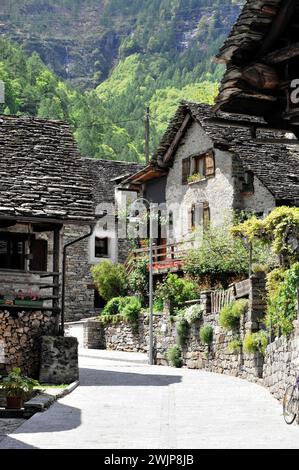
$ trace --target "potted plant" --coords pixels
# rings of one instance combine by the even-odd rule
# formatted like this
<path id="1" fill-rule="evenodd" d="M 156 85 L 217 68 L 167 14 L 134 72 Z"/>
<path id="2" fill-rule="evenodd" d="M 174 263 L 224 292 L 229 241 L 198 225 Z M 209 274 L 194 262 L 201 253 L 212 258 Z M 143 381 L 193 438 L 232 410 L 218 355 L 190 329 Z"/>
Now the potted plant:
<path id="1" fill-rule="evenodd" d="M 43 301 L 39 299 L 39 295 L 36 293 L 29 291 L 28 293 L 24 293 L 24 292 L 20 290 L 17 294 L 14 303 L 15 305 L 26 306 L 38 307 L 43 305 Z"/>
<path id="2" fill-rule="evenodd" d="M 195 174 L 189 176 L 188 179 L 188 184 L 190 184 L 195 183 L 204 179 L 204 176 L 199 173 L 195 173 Z"/>
<path id="3" fill-rule="evenodd" d="M 6 407 L 8 409 L 21 409 L 23 406 L 24 399 L 29 398 L 30 394 L 32 394 L 34 387 L 39 385 L 38 381 L 33 379 L 26 376 L 21 376 L 21 368 L 14 368 L 7 377 L 3 378 L 1 383 L 1 387 L 5 392 L 7 404 Z"/>
<path id="4" fill-rule="evenodd" d="M 5 303 L 5 297 L 4 293 L 0 292 L 0 305 L 6 304 Z"/>

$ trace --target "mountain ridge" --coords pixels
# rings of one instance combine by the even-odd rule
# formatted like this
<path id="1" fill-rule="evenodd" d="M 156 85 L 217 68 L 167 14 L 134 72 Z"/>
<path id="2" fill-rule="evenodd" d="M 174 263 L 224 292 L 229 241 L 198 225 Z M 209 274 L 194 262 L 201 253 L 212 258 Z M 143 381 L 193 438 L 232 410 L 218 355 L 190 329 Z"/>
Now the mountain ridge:
<path id="1" fill-rule="evenodd" d="M 217 84 L 222 76 L 223 68 L 213 63 L 212 58 L 228 33 L 240 10 L 240 4 L 231 0 L 113 0 L 6 0 L 0 10 L 0 36 L 16 43 L 14 47 L 13 60 L 0 58 L 3 78 L 8 73 L 11 81 L 10 85 L 17 97 L 13 106 L 6 106 L 6 111 L 65 119 L 72 124 L 81 152 L 90 157 L 139 161 L 144 158 L 144 126 L 142 116 L 148 103 L 152 109 L 151 148 L 155 147 L 178 103 L 182 99 L 200 101 L 212 104 L 217 91 Z M 42 76 L 35 82 L 29 75 L 25 81 L 21 77 L 26 60 L 32 68 L 32 62 Z M 26 93 L 18 91 L 13 79 L 14 59 L 18 62 L 19 81 Z M 24 55 L 22 60 L 16 56 Z M 40 55 L 41 63 L 37 62 Z"/>

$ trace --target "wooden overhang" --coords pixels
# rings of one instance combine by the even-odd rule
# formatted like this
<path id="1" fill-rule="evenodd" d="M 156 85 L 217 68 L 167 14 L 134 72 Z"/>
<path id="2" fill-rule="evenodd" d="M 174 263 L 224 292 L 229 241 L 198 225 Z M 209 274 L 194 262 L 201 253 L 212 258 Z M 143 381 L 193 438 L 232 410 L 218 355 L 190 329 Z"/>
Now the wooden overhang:
<path id="1" fill-rule="evenodd" d="M 221 84 L 214 111 L 221 111 L 262 117 L 274 127 L 286 127 L 298 136 L 299 132 L 299 44 L 298 40 L 299 24 L 299 0 L 247 0 L 245 5 L 237 21 L 224 45 L 216 58 L 217 62 L 226 63 L 227 69 Z"/>
<path id="2" fill-rule="evenodd" d="M 151 164 L 149 165 L 139 172 L 131 176 L 125 183 L 138 184 L 142 184 L 154 179 L 160 178 L 166 175 L 167 171 L 158 167 L 154 165 Z"/>

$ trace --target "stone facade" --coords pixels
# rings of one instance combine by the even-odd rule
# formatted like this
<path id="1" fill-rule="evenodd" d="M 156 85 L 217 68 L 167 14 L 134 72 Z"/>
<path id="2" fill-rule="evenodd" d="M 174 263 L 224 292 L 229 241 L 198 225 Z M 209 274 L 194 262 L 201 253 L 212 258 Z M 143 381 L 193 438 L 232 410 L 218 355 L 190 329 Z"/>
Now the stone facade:
<path id="1" fill-rule="evenodd" d="M 41 365 L 40 369 L 39 380 L 41 383 L 54 384 L 69 384 L 79 379 L 78 356 L 78 342 L 76 338 L 68 337 L 67 338 L 61 337 L 43 336 L 41 343 Z"/>
<path id="2" fill-rule="evenodd" d="M 94 290 L 88 287 L 93 283 L 90 271 L 91 264 L 89 262 L 89 238 L 82 241 L 71 246 L 67 249 L 66 268 L 66 280 L 65 315 L 66 321 L 74 321 L 82 319 L 85 316 L 91 316 L 94 306 Z M 66 226 L 64 229 L 64 238 L 63 242 L 67 243 L 87 234 L 90 230 L 86 227 L 72 226 Z"/>
<path id="3" fill-rule="evenodd" d="M 117 221 L 115 215 L 115 204 L 122 205 L 123 199 L 129 197 L 136 198 L 136 193 L 127 191 L 123 194 L 118 188 L 119 183 L 126 177 L 141 169 L 142 165 L 130 162 L 82 159 L 84 165 L 88 167 L 92 181 L 94 201 L 97 215 L 106 210 L 108 214 L 99 220 L 90 237 L 70 247 L 67 252 L 66 294 L 65 305 L 65 317 L 67 321 L 72 322 L 93 316 L 95 309 L 95 291 L 93 287 L 93 281 L 89 269 L 94 265 L 108 259 L 114 262 L 125 262 L 130 249 L 130 245 L 127 239 L 118 237 L 117 228 Z M 67 243 L 87 233 L 89 229 L 85 227 L 66 225 L 64 229 L 63 243 Z M 95 238 L 108 238 L 108 254 L 101 258 L 95 257 Z"/>
<path id="4" fill-rule="evenodd" d="M 191 232 L 190 213 L 193 204 L 198 205 L 202 203 L 208 203 L 210 212 L 211 225 L 215 227 L 220 226 L 231 220 L 233 211 L 237 210 L 256 211 L 260 213 L 265 213 L 275 207 L 275 198 L 256 176 L 254 176 L 254 193 L 242 193 L 242 186 L 246 169 L 237 155 L 214 147 L 214 143 L 212 139 L 205 131 L 198 122 L 192 122 L 173 157 L 173 164 L 168 173 L 166 188 L 166 202 L 168 209 L 174 212 L 174 220 L 173 235 L 168 242 L 180 242 Z M 182 184 L 182 160 L 197 155 L 203 154 L 213 148 L 215 153 L 215 176 L 202 179 L 197 182 Z"/>
<path id="5" fill-rule="evenodd" d="M 297 325 L 293 334 L 289 339 L 285 337 L 276 338 L 274 342 L 269 345 L 266 352 L 263 373 L 264 383 L 270 390 L 273 395 L 280 400 L 282 400 L 285 389 L 287 385 L 294 384 L 297 370 L 299 366 L 299 330 Z"/>
<path id="6" fill-rule="evenodd" d="M 7 373 L 14 367 L 20 367 L 24 373 L 30 376 L 37 377 L 39 369 L 39 356 L 41 340 L 41 336 L 54 334 L 56 329 L 56 319 L 51 312 L 37 311 L 39 310 L 19 312 L 12 314 L 4 310 L 0 310 L 0 372 Z"/>

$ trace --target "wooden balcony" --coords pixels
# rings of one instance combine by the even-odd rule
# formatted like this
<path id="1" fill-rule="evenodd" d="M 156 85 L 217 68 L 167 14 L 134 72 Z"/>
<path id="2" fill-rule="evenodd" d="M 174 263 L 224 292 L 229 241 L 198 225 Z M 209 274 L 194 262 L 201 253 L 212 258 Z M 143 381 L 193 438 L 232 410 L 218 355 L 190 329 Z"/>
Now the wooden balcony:
<path id="1" fill-rule="evenodd" d="M 183 266 L 185 258 L 190 250 L 195 248 L 195 241 L 188 241 L 184 242 L 160 245 L 153 245 L 153 260 L 154 274 L 162 274 L 170 272 L 177 272 L 181 270 Z M 126 265 L 129 273 L 132 268 L 131 265 L 131 260 L 146 257 L 149 259 L 149 247 L 142 248 L 133 250 L 128 258 Z"/>

